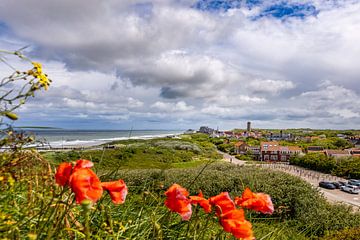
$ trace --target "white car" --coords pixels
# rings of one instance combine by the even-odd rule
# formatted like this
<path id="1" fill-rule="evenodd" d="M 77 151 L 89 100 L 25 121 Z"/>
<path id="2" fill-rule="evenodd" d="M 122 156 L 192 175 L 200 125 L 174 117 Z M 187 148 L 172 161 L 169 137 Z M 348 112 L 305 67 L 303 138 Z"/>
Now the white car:
<path id="1" fill-rule="evenodd" d="M 343 191 L 354 194 L 359 194 L 360 191 L 358 187 L 357 186 L 349 185 L 344 185 L 346 186 L 342 186 L 339 188 Z"/>

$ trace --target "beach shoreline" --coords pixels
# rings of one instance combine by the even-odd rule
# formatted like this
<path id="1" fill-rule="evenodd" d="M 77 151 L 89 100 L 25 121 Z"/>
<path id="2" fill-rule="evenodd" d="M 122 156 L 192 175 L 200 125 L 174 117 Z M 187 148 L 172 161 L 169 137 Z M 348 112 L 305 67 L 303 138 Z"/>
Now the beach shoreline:
<path id="1" fill-rule="evenodd" d="M 143 140 L 161 138 L 173 138 L 177 137 L 183 133 L 180 132 L 178 133 L 171 133 L 151 135 L 144 135 L 138 136 L 110 138 L 106 139 L 103 138 L 87 140 L 78 140 L 66 141 L 68 140 L 55 141 L 47 142 L 40 146 L 38 145 L 30 145 L 26 147 L 34 147 L 38 150 L 45 150 L 78 149 L 91 149 L 99 147 L 106 144 L 111 145 L 112 142 L 127 140 Z"/>

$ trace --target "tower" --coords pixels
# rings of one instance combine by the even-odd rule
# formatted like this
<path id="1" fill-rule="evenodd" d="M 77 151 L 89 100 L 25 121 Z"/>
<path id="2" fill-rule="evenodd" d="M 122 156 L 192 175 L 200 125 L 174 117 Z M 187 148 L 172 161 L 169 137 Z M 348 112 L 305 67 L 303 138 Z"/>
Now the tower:
<path id="1" fill-rule="evenodd" d="M 251 132 L 251 122 L 247 122 L 247 132 Z"/>

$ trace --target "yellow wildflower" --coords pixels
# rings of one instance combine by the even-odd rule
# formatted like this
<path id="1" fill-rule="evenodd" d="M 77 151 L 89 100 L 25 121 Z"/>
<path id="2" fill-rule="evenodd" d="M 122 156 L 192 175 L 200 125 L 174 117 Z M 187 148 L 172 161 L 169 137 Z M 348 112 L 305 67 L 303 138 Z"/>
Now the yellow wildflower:
<path id="1" fill-rule="evenodd" d="M 43 73 L 42 66 L 40 63 L 36 62 L 32 62 L 34 68 L 28 71 L 27 74 L 32 76 L 35 78 L 39 79 L 39 81 L 38 83 L 46 90 L 48 89 L 48 85 L 49 87 L 51 81 L 50 81 L 45 73 Z"/>
<path id="2" fill-rule="evenodd" d="M 35 67 L 37 71 L 39 69 L 41 72 L 42 67 L 41 63 L 36 62 L 32 62 L 32 63 L 34 67 L 34 69 Z"/>

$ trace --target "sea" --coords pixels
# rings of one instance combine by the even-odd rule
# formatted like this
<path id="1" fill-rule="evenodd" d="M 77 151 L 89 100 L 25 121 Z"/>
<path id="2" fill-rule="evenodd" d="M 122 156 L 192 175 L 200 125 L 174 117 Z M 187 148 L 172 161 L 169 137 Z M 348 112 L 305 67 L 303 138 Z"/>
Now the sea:
<path id="1" fill-rule="evenodd" d="M 118 140 L 135 139 L 149 139 L 161 137 L 173 137 L 179 135 L 185 131 L 179 130 L 82 130 L 48 129 L 27 129 L 26 132 L 34 136 L 37 141 L 45 143 L 53 148 L 81 147 L 87 147 L 94 146 Z"/>

